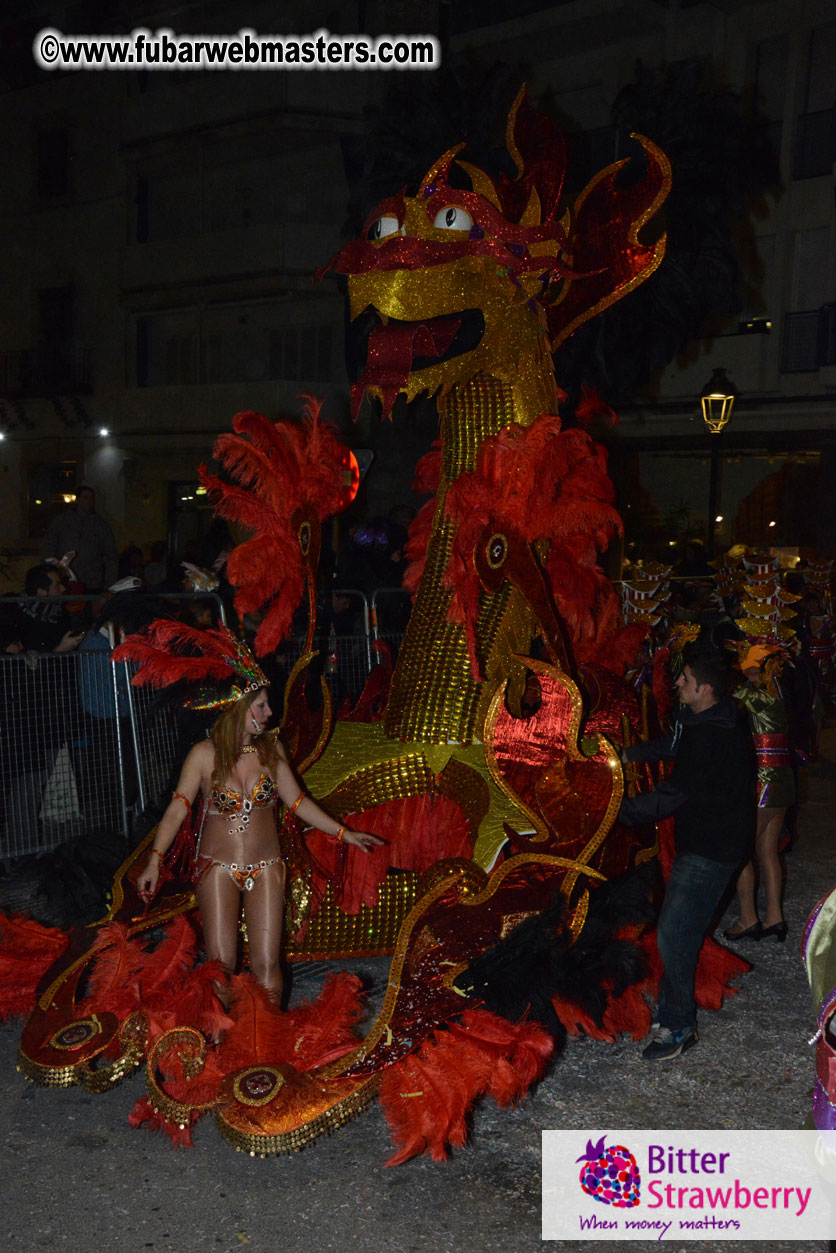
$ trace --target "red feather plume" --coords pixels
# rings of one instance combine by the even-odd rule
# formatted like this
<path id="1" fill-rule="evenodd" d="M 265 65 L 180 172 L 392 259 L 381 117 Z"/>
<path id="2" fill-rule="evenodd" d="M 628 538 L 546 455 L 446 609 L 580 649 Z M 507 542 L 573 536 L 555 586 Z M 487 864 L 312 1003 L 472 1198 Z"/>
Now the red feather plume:
<path id="1" fill-rule="evenodd" d="M 131 680 L 134 685 L 150 684 L 161 687 L 180 681 L 192 681 L 210 679 L 227 680 L 241 671 L 230 662 L 237 654 L 234 638 L 226 628 L 199 629 L 174 620 L 157 619 L 140 634 L 127 636 L 113 652 L 113 661 L 137 661 L 140 668 Z"/>
<path id="2" fill-rule="evenodd" d="M 36 990 L 42 976 L 64 951 L 69 941 L 68 935 L 60 929 L 45 926 L 31 919 L 0 914 L 0 1020 L 30 1013 L 35 1006 Z"/>
<path id="3" fill-rule="evenodd" d="M 554 1048 L 554 1041 L 541 1025 L 524 1021 L 514 1025 L 482 1008 L 465 1011 L 459 1023 L 449 1023 L 446 1029 L 437 1030 L 417 1051 L 385 1070 L 381 1083 L 380 1100 L 398 1150 L 386 1165 L 398 1165 L 419 1153 L 428 1154 L 436 1161 L 447 1159 L 449 1147 L 463 1147 L 467 1140 L 467 1116 L 477 1097 L 488 1094 L 503 1106 L 521 1098 L 535 1080 L 542 1075 Z"/>
<path id="4" fill-rule="evenodd" d="M 312 577 L 292 519 L 301 507 L 312 513 L 320 520 L 339 510 L 344 489 L 342 468 L 344 449 L 332 427 L 320 420 L 321 401 L 306 395 L 303 422 L 281 421 L 273 423 L 265 415 L 249 411 L 238 413 L 233 420 L 234 433 L 222 435 L 216 442 L 213 454 L 234 483 L 210 474 L 203 465 L 198 469 L 201 481 L 211 494 L 216 513 L 252 531 L 252 537 L 235 548 L 227 560 L 226 574 L 236 588 L 235 606 L 240 614 L 257 612 L 269 606 L 254 641 L 259 657 L 272 653 L 289 630 L 294 611 L 302 599 L 307 581 Z"/>
<path id="5" fill-rule="evenodd" d="M 475 471 L 461 474 L 446 494 L 445 508 L 456 524 L 456 532 L 443 583 L 452 593 L 447 617 L 465 627 L 473 663 L 476 667 L 474 628 L 482 585 L 474 561 L 475 547 L 488 527 L 517 536 L 529 544 L 545 540 L 553 546 L 547 567 L 554 593 L 574 645 L 599 636 L 602 621 L 612 630 L 616 626 L 617 597 L 602 573 L 595 568 L 597 554 L 621 528 L 621 520 L 613 505 L 614 489 L 606 470 L 606 451 L 578 427 L 562 432 L 559 416 L 543 415 L 528 427 L 512 424 L 482 444 Z"/>
<path id="6" fill-rule="evenodd" d="M 297 1068 L 306 1070 L 328 1064 L 357 1046 L 358 1041 L 352 1030 L 353 1025 L 360 1021 L 365 1012 L 365 991 L 360 977 L 346 972 L 329 975 L 321 992 L 315 1002 L 303 1002 L 284 1016 L 293 1033 L 293 1061 Z"/>

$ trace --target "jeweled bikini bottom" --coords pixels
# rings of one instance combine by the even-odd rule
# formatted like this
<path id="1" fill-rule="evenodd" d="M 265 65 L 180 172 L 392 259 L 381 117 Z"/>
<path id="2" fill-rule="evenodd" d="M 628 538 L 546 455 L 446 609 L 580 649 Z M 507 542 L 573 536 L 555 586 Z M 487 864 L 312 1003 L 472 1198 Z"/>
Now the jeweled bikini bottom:
<path id="1" fill-rule="evenodd" d="M 198 885 L 212 867 L 217 866 L 225 870 L 236 885 L 240 891 L 251 891 L 259 877 L 266 868 L 274 864 L 282 863 L 283 859 L 279 857 L 262 860 L 256 863 L 249 864 L 227 863 L 201 854 L 196 860 L 195 866 L 194 885 Z"/>

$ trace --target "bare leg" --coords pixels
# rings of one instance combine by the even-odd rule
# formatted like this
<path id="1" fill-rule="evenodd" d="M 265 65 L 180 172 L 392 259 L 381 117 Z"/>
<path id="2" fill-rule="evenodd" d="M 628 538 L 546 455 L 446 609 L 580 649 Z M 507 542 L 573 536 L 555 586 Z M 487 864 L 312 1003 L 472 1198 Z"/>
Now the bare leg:
<path id="1" fill-rule="evenodd" d="M 760 868 L 761 878 L 766 897 L 765 926 L 773 926 L 783 921 L 782 902 L 782 873 L 778 850 L 778 845 L 785 812 L 785 808 L 763 808 L 758 811 L 758 824 L 756 838 L 756 855 Z"/>
<path id="2" fill-rule="evenodd" d="M 756 877 L 754 861 L 750 860 L 740 872 L 737 882 L 737 890 L 739 906 L 739 922 L 731 930 L 732 936 L 755 925 L 758 919 L 755 899 Z"/>
<path id="3" fill-rule="evenodd" d="M 202 921 L 205 947 L 208 960 L 221 962 L 227 972 L 231 974 L 235 971 L 238 941 L 238 927 L 241 893 L 226 871 L 221 866 L 211 866 L 195 889 L 195 894 Z M 217 995 L 226 1009 L 229 1004 L 229 989 L 218 981 L 214 985 Z"/>
<path id="4" fill-rule="evenodd" d="M 251 891 L 245 893 L 245 917 L 249 942 L 250 964 L 254 977 L 270 994 L 278 1006 L 281 1002 L 283 983 L 280 962 L 280 949 L 283 919 L 285 880 L 285 872 L 283 863 L 276 863 L 266 868 L 258 877 Z"/>

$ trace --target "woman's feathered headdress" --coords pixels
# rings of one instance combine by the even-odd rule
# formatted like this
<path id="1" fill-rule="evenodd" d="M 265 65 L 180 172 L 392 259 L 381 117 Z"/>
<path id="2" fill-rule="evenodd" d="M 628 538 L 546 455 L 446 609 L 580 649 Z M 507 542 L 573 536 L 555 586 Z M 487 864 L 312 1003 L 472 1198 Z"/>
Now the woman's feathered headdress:
<path id="1" fill-rule="evenodd" d="M 198 711 L 225 708 L 270 684 L 248 647 L 225 626 L 201 630 L 173 620 L 158 619 L 140 634 L 127 636 L 113 652 L 113 661 L 137 661 L 140 667 L 132 679 L 132 684 L 165 687 L 178 682 L 194 682 L 202 685 L 197 694 L 184 701 L 187 707 Z M 206 680 L 222 684 L 232 679 L 231 687 L 220 692 L 207 688 Z"/>

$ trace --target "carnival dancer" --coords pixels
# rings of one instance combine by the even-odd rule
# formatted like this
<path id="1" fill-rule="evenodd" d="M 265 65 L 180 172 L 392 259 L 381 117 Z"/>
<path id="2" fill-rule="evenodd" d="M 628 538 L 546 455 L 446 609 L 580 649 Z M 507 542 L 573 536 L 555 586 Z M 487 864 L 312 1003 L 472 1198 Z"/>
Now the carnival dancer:
<path id="1" fill-rule="evenodd" d="M 141 666 L 132 682 L 162 686 L 187 677 L 227 681 L 221 690 L 205 689 L 185 703 L 190 709 L 219 712 L 208 738 L 194 745 L 186 757 L 176 789 L 156 830 L 146 865 L 138 877 L 139 894 L 149 902 L 159 887 L 166 859 L 200 792 L 204 799 L 192 863 L 192 877 L 203 926 L 206 955 L 232 973 L 236 965 L 239 915 L 242 895 L 252 973 L 279 1004 L 282 992 L 280 957 L 285 878 L 275 811 L 279 800 L 304 822 L 365 851 L 384 842 L 374 835 L 349 829 L 328 815 L 299 785 L 275 731 L 267 730 L 272 714 L 268 701 L 267 680 L 249 649 L 225 627 L 201 631 L 176 622 L 157 620 L 142 636 L 129 636 L 114 653 L 114 660 L 138 660 Z M 217 986 L 218 996 L 226 1003 L 225 988 Z"/>
<path id="2" fill-rule="evenodd" d="M 795 783 L 791 763 L 788 714 L 778 684 L 777 670 L 781 663 L 782 652 L 765 644 L 754 644 L 747 648 L 740 661 L 740 668 L 747 682 L 734 695 L 748 714 L 757 756 L 757 819 L 755 857 L 744 866 L 737 883 L 740 916 L 738 921 L 724 933 L 728 940 L 759 940 L 770 937 L 780 943 L 787 938 L 787 925 L 782 913 L 782 870 L 778 853 L 779 840 L 786 810 L 795 801 Z M 765 926 L 758 917 L 756 903 L 756 859 L 766 898 Z"/>

